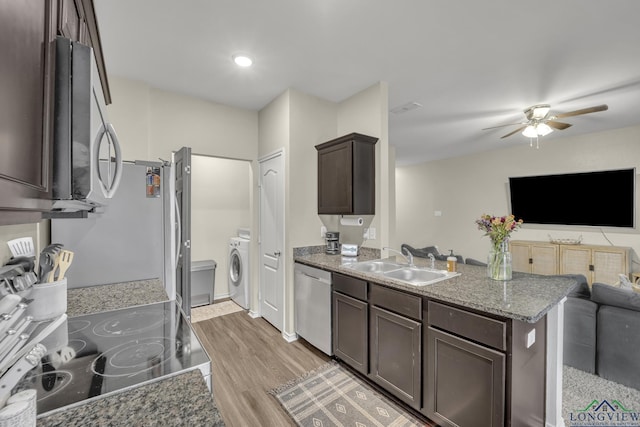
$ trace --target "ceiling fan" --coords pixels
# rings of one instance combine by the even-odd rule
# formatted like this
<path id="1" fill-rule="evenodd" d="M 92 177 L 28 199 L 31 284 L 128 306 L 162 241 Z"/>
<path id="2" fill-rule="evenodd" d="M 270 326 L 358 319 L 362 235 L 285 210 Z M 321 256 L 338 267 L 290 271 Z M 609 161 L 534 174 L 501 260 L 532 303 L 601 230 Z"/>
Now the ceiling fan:
<path id="1" fill-rule="evenodd" d="M 520 132 L 525 136 L 531 138 L 538 138 L 538 136 L 544 136 L 550 133 L 555 129 L 559 130 L 563 130 L 573 125 L 567 123 L 556 121 L 558 119 L 608 110 L 608 106 L 605 104 L 577 110 L 564 113 L 552 114 L 550 105 L 546 104 L 540 104 L 527 108 L 524 112 L 527 121 L 502 125 L 481 129 L 486 130 L 509 126 L 519 125 L 520 127 L 500 138 L 503 139 Z"/>

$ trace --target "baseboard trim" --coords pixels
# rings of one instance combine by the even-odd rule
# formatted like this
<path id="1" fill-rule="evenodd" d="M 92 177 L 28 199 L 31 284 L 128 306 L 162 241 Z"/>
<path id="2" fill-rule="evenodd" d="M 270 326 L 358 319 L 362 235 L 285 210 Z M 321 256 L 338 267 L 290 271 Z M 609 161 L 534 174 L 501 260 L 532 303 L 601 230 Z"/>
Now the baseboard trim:
<path id="1" fill-rule="evenodd" d="M 290 343 L 295 341 L 298 340 L 298 335 L 295 333 L 288 333 L 284 331 L 282 331 L 282 335 L 286 342 Z"/>
<path id="2" fill-rule="evenodd" d="M 261 317 L 260 313 L 256 311 L 250 310 L 249 309 L 248 314 L 251 318 L 257 318 Z"/>

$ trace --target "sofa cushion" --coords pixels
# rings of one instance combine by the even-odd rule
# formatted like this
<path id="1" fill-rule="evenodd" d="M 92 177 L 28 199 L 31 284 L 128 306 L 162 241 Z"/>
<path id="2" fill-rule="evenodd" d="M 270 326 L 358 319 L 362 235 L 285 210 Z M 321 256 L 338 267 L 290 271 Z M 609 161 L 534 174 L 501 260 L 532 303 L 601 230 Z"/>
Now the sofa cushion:
<path id="1" fill-rule="evenodd" d="M 563 360 L 564 364 L 590 373 L 595 374 L 596 364 L 596 318 L 598 309 L 598 305 L 594 302 L 587 299 L 576 297 L 568 298 L 564 305 L 564 326 L 563 349 Z"/>
<path id="2" fill-rule="evenodd" d="M 487 264 L 486 263 L 472 258 L 466 258 L 465 263 L 465 264 L 479 266 L 485 266 L 486 268 Z"/>
<path id="3" fill-rule="evenodd" d="M 597 372 L 600 377 L 640 390 L 640 359 L 638 355 L 640 351 L 640 338 L 638 334 L 640 327 L 640 312 L 606 305 L 601 305 L 598 310 L 597 319 Z"/>
<path id="4" fill-rule="evenodd" d="M 576 280 L 577 284 L 573 289 L 567 296 L 570 297 L 582 298 L 587 299 L 591 299 L 591 291 L 588 285 L 587 279 L 584 275 L 580 274 L 567 274 L 561 276 L 568 277 Z"/>
<path id="5" fill-rule="evenodd" d="M 592 301 L 596 302 L 602 305 L 608 305 L 636 311 L 640 311 L 640 294 L 632 290 L 623 289 L 600 283 L 595 283 L 592 285 L 591 296 Z"/>
<path id="6" fill-rule="evenodd" d="M 405 250 L 409 251 L 413 256 L 427 258 L 429 253 L 430 253 L 437 257 L 440 254 L 438 248 L 435 246 L 430 246 L 418 249 L 414 248 L 407 244 L 401 244 L 401 250 Z"/>

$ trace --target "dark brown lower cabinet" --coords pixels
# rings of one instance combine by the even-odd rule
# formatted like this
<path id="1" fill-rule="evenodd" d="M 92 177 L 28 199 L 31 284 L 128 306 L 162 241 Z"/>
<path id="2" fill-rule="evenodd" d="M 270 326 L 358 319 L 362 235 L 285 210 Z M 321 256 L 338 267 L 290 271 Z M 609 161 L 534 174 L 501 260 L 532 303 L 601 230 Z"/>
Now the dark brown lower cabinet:
<path id="1" fill-rule="evenodd" d="M 422 371 L 421 366 L 421 339 L 422 327 L 421 323 L 385 310 L 375 306 L 371 306 L 369 331 L 370 335 L 370 378 L 387 390 L 416 409 L 420 409 L 422 403 L 421 394 Z"/>
<path id="2" fill-rule="evenodd" d="M 504 426 L 505 400 L 506 356 L 502 353 L 442 331 L 429 327 L 427 333 L 427 372 L 424 404 L 427 416 L 442 426 L 474 426 L 495 427 Z"/>
<path id="3" fill-rule="evenodd" d="M 333 294 L 333 346 L 335 356 L 342 360 L 358 371 L 366 375 L 368 371 L 368 303 L 334 291 Z"/>

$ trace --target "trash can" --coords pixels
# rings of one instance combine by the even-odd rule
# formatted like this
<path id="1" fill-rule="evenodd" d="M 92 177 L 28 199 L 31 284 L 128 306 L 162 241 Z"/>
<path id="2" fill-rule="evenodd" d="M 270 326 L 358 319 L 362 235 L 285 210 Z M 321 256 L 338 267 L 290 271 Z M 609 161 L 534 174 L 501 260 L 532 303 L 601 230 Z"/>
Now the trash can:
<path id="1" fill-rule="evenodd" d="M 214 260 L 204 260 L 200 261 L 195 261 L 191 263 L 191 307 L 206 305 L 213 303 L 215 282 L 215 270 L 217 265 Z"/>

